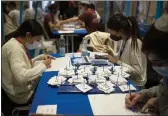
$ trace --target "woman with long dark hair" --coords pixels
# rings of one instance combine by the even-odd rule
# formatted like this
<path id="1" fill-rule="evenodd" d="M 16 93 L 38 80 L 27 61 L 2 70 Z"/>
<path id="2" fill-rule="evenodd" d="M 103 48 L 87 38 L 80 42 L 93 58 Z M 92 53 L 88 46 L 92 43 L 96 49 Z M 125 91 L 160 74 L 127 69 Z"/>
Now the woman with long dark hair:
<path id="1" fill-rule="evenodd" d="M 114 57 L 110 56 L 109 59 L 110 62 L 115 63 L 121 64 L 125 67 L 128 68 L 128 72 L 131 76 L 130 79 L 138 86 L 144 86 L 144 85 L 146 82 L 146 68 L 147 64 L 146 57 L 141 51 L 142 45 L 142 39 L 140 35 L 137 22 L 135 18 L 133 17 L 127 17 L 122 14 L 117 13 L 110 17 L 107 24 L 108 30 L 108 32 L 112 35 L 109 37 L 115 41 L 122 41 L 122 43 L 117 57 Z"/>

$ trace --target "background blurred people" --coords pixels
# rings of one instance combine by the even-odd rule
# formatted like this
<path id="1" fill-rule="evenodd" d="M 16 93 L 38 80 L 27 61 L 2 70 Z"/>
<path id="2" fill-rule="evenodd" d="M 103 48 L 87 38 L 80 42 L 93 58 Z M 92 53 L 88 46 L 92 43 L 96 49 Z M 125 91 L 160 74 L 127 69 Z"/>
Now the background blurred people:
<path id="1" fill-rule="evenodd" d="M 52 32 L 54 29 L 55 27 L 56 29 L 56 23 L 58 22 L 57 18 L 55 14 L 57 13 L 57 5 L 55 4 L 51 4 L 48 8 L 49 12 L 44 16 L 44 23 L 43 24 L 45 29 L 47 33 L 50 38 L 55 38 L 55 37 L 52 33 Z"/>
<path id="2" fill-rule="evenodd" d="M 33 8 L 30 8 L 26 6 L 28 5 L 24 6 L 23 20 L 23 22 L 29 19 L 34 19 L 35 17 L 35 11 L 37 3 L 37 1 L 33 1 L 33 5 L 32 3 Z M 43 20 L 43 15 L 42 10 L 39 6 L 38 4 L 37 9 L 37 11 L 36 18 L 38 22 L 42 24 Z"/>
<path id="3" fill-rule="evenodd" d="M 10 16 L 10 17 L 14 25 L 18 27 L 19 26 L 20 16 L 20 11 L 16 9 L 16 3 L 13 1 L 9 2 L 9 6 L 8 4 L 10 11 L 8 15 Z"/>
<path id="4" fill-rule="evenodd" d="M 8 41 L 7 36 L 8 36 L 17 29 L 17 26 L 14 25 L 11 19 L 8 14 L 9 12 L 8 2 L 3 1 L 2 3 L 3 7 L 3 15 L 2 13 L 4 20 L 4 31 L 5 35 L 4 33 L 6 39 L 4 40 Z"/>
<path id="5" fill-rule="evenodd" d="M 80 21 L 84 22 L 86 30 L 87 30 L 89 35 L 91 33 L 98 30 L 99 23 L 97 19 L 97 15 L 96 15 L 95 11 L 90 8 L 90 4 L 89 1 L 81 1 L 81 7 L 82 5 L 81 10 L 80 8 L 82 14 L 80 16 L 76 17 L 61 21 L 58 23 L 57 22 L 57 27 L 60 27 L 62 24 L 67 23 L 78 22 L 76 21 L 80 22 L 82 22 Z"/>
<path id="6" fill-rule="evenodd" d="M 95 12 L 97 16 L 98 23 L 100 23 L 101 18 L 98 12 L 96 11 L 95 6 L 94 4 L 90 4 L 90 8 L 95 11 Z"/>
<path id="7" fill-rule="evenodd" d="M 69 1 L 69 5 L 65 12 L 66 18 L 71 18 L 75 16 L 78 16 L 78 1 Z"/>

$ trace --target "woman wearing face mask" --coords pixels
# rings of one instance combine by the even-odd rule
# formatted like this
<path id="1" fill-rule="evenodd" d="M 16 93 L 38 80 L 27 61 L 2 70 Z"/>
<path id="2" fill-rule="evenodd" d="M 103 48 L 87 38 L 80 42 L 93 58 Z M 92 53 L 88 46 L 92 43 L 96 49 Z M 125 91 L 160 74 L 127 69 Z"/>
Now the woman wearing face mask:
<path id="1" fill-rule="evenodd" d="M 50 67 L 51 63 L 51 59 L 52 57 L 44 55 L 40 55 L 32 59 L 30 59 L 28 53 L 27 55 L 27 50 L 30 49 L 36 48 L 38 46 L 40 39 L 43 34 L 43 30 L 41 26 L 37 21 L 33 19 L 30 19 L 26 21 L 17 29 L 15 34 L 15 38 L 11 38 L 8 42 L 3 45 L 2 50 L 2 85 L 3 89 L 11 101 L 15 103 L 16 104 L 24 104 L 29 103 L 32 96 L 35 90 L 37 84 L 39 80 L 40 76 L 46 69 Z M 39 65 L 34 65 L 35 61 L 39 61 L 37 60 L 43 60 L 43 62 L 39 63 L 37 64 Z"/>
<path id="2" fill-rule="evenodd" d="M 153 66 L 153 69 L 159 74 L 163 76 L 163 79 L 161 80 L 161 84 L 148 89 L 145 89 L 137 93 L 132 93 L 132 95 L 127 95 L 125 99 L 125 103 L 127 107 L 136 107 L 139 103 L 140 102 L 145 103 L 144 107 L 142 109 L 143 112 L 147 110 L 151 110 L 157 113 L 161 116 L 165 116 L 168 115 L 168 99 L 167 101 L 168 95 L 168 52 L 167 54 L 168 46 L 168 15 L 166 14 L 162 16 L 152 25 L 152 26 L 146 34 L 143 41 L 142 47 L 142 51 L 147 55 L 148 59 L 152 62 Z"/>
<path id="3" fill-rule="evenodd" d="M 122 43 L 119 50 L 118 55 L 119 56 L 115 57 L 109 56 L 109 61 L 113 63 L 121 64 L 128 69 L 128 73 L 132 76 L 130 78 L 134 83 L 136 85 L 142 87 L 146 82 L 146 68 L 147 64 L 146 57 L 141 51 L 142 44 L 142 40 L 140 36 L 137 22 L 135 18 L 133 17 L 125 17 L 124 15 L 120 14 L 116 13 L 118 14 L 114 14 L 111 18 L 109 18 L 107 26 L 110 34 L 111 34 L 110 36 L 114 41 L 118 41 L 122 40 Z"/>

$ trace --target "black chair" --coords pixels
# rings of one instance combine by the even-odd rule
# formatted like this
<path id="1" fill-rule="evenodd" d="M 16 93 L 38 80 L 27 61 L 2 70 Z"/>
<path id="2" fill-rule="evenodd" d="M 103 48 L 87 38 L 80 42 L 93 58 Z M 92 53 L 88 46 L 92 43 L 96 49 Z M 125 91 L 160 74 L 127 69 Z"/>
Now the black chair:
<path id="1" fill-rule="evenodd" d="M 2 87 L 1 89 L 1 102 L 2 100 L 1 108 L 3 109 L 1 109 L 4 115 L 5 116 L 16 116 L 23 115 L 27 115 L 30 108 L 31 107 L 27 104 L 23 104 L 19 105 L 21 104 L 16 104 L 11 101 L 4 90 L 3 89 Z"/>

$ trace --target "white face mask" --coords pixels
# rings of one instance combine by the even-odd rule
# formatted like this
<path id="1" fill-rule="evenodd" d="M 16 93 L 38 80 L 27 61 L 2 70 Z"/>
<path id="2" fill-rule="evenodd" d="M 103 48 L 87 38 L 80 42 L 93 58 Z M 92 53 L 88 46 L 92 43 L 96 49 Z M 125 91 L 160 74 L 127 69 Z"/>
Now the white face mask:
<path id="1" fill-rule="evenodd" d="M 153 67 L 154 70 L 161 75 L 166 78 L 168 78 L 168 67 Z"/>
<path id="2" fill-rule="evenodd" d="M 32 43 L 34 44 L 31 44 L 27 42 L 26 41 L 26 45 L 27 49 L 32 50 L 36 48 L 38 48 L 38 47 L 40 43 L 36 41 L 34 42 Z"/>

